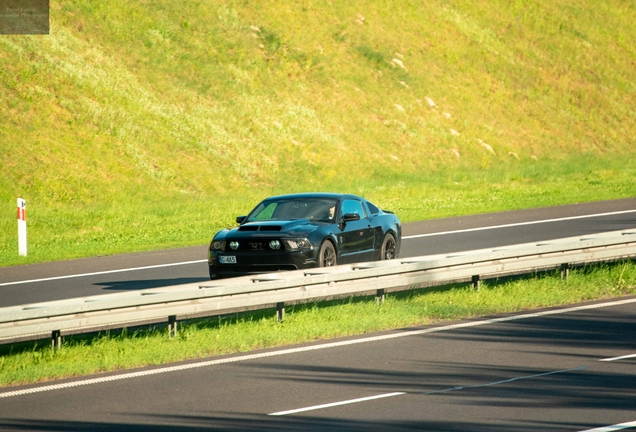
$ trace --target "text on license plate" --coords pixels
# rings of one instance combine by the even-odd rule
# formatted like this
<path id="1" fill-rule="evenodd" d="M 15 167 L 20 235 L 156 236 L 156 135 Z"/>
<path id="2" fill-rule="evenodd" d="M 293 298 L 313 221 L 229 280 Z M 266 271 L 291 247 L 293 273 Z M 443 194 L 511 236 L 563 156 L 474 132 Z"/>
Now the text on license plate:
<path id="1" fill-rule="evenodd" d="M 236 256 L 220 256 L 219 258 L 219 262 L 222 264 L 236 264 Z"/>

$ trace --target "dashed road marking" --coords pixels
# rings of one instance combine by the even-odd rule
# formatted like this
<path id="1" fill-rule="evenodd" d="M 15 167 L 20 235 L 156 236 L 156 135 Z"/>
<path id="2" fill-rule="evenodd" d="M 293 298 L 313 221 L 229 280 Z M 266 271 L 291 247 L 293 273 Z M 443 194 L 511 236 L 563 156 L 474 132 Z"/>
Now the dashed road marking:
<path id="1" fill-rule="evenodd" d="M 599 360 L 600 361 L 607 362 L 620 360 L 632 358 L 636 357 L 636 354 L 632 354 L 630 355 L 625 355 L 617 357 L 607 358 Z"/>
<path id="2" fill-rule="evenodd" d="M 373 396 L 354 399 L 330 403 L 301 408 L 285 411 L 278 412 L 269 414 L 267 415 L 274 416 L 280 416 L 315 410 L 323 409 L 333 407 L 357 403 L 385 398 L 407 394 L 403 392 L 394 392 L 392 393 L 382 394 Z"/>
<path id="3" fill-rule="evenodd" d="M 580 431 L 581 432 L 610 432 L 622 430 L 636 427 L 636 421 L 631 421 L 633 422 L 629 422 L 617 424 L 609 426 L 602 427 Z"/>

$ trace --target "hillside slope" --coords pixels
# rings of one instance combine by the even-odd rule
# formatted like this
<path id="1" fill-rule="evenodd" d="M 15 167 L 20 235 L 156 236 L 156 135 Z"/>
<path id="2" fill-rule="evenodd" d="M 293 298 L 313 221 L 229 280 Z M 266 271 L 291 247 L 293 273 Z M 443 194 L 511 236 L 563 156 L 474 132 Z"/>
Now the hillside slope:
<path id="1" fill-rule="evenodd" d="M 477 197 L 475 206 L 446 203 L 443 210 L 404 203 L 405 198 L 417 203 L 419 194 L 447 196 L 446 185 L 477 178 L 513 191 L 511 200 L 492 208 L 555 203 L 560 201 L 635 195 L 633 183 L 636 123 L 636 6 L 630 1 L 558 0 L 544 4 L 522 1 L 432 1 L 288 2 L 260 1 L 178 2 L 163 0 L 133 2 L 79 0 L 52 2 L 50 36 L 0 36 L 0 199 L 2 206 L 0 265 L 18 263 L 15 258 L 14 207 L 18 195 L 28 200 L 36 247 L 30 260 L 199 243 L 216 227 L 231 222 L 231 216 L 270 192 L 334 189 L 364 193 L 394 208 L 408 208 L 404 220 L 491 209 Z M 582 181 L 580 196 L 550 198 L 562 183 Z M 478 180 L 462 195 L 453 195 L 456 202 L 480 189 Z M 531 200 L 517 199 L 541 181 Z M 186 229 L 181 218 L 184 211 L 192 215 Z M 139 214 L 131 223 L 130 212 Z"/>

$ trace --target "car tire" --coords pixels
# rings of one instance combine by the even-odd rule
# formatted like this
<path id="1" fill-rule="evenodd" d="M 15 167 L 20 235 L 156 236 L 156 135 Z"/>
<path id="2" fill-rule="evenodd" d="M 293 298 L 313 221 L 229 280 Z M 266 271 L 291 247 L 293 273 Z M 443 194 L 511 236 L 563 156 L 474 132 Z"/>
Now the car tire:
<path id="1" fill-rule="evenodd" d="M 209 266 L 209 275 L 211 280 L 217 279 L 218 277 L 215 270 L 216 269 L 211 266 Z"/>
<path id="2" fill-rule="evenodd" d="M 380 260 L 388 260 L 397 258 L 397 244 L 395 238 L 391 233 L 387 233 L 383 241 L 381 249 Z"/>
<path id="3" fill-rule="evenodd" d="M 329 240 L 325 240 L 321 245 L 318 253 L 317 266 L 320 267 L 324 267 L 333 266 L 337 265 L 337 257 L 335 248 Z"/>

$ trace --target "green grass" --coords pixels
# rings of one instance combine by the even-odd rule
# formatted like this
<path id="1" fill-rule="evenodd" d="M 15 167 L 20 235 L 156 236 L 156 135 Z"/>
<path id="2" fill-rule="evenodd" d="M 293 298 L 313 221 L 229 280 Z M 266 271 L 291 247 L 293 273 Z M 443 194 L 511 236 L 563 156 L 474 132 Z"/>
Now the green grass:
<path id="1" fill-rule="evenodd" d="M 485 282 L 477 292 L 467 285 L 454 285 L 445 287 L 422 289 L 389 294 L 385 303 L 378 307 L 373 297 L 353 297 L 343 300 L 299 305 L 286 308 L 285 322 L 276 323 L 272 309 L 221 317 L 180 322 L 178 337 L 168 339 L 166 326 L 130 331 L 114 331 L 97 334 L 65 337 L 62 349 L 52 353 L 49 341 L 31 342 L 0 346 L 0 387 L 132 368 L 275 347 L 332 338 L 364 334 L 378 331 L 495 314 L 515 312 L 543 307 L 572 304 L 593 299 L 604 299 L 636 294 L 636 263 L 628 261 L 609 265 L 600 265 L 571 270 L 568 281 L 561 280 L 558 272 L 533 275 L 525 278 Z"/>
<path id="2" fill-rule="evenodd" d="M 500 0 L 275 2 L 225 0 L 209 3 L 169 1 L 65 0 L 51 3 L 50 36 L 0 36 L 0 267 L 38 262 L 202 244 L 268 194 L 322 190 L 359 193 L 406 221 L 636 196 L 636 46 L 636 5 L 627 1 L 560 0 L 544 3 Z M 299 306 L 288 312 L 285 324 L 275 324 L 269 311 L 184 324 L 177 339 L 168 340 L 163 329 L 66 338 L 64 349 L 52 355 L 47 344 L 31 343 L 0 347 L 0 384 L 9 385 L 235 352 L 472 316 L 478 316 L 634 293 L 634 264 L 573 273 L 568 284 L 548 277 L 486 285 L 478 293 L 461 286 L 393 295 L 380 309 L 368 299 Z M 29 257 L 18 257 L 15 205 L 18 196 L 27 200 Z"/>
<path id="3" fill-rule="evenodd" d="M 0 36 L 0 266 L 206 243 L 216 229 L 228 225 L 266 195 L 305 190 L 330 190 L 362 193 L 407 221 L 463 214 L 635 196 L 636 92 L 635 4 L 619 0 L 605 2 L 560 0 L 544 4 L 501 0 L 412 2 L 258 2 L 223 0 L 209 4 L 167 1 L 69 0 L 52 3 L 50 36 Z M 15 199 L 26 198 L 29 229 L 29 258 L 17 257 Z"/>
<path id="4" fill-rule="evenodd" d="M 0 255 L 4 266 L 146 250 L 204 244 L 208 242 L 217 230 L 234 225 L 235 216 L 246 214 L 256 203 L 269 194 L 284 193 L 294 189 L 267 188 L 247 191 L 243 194 L 231 196 L 225 194 L 214 197 L 173 196 L 144 199 L 131 197 L 125 201 L 88 204 L 78 203 L 59 205 L 50 204 L 39 207 L 38 202 L 30 201 L 27 205 L 29 248 L 28 258 L 17 255 L 17 234 L 14 203 L 4 203 L 0 208 L 13 216 L 0 222 Z M 433 177 L 417 174 L 393 174 L 373 180 L 353 182 L 346 187 L 334 183 L 327 190 L 359 193 L 382 207 L 396 212 L 403 222 L 511 209 L 550 206 L 570 202 L 582 202 L 633 196 L 636 194 L 636 183 L 632 181 L 636 174 L 636 162 L 617 159 L 609 163 L 596 161 L 556 162 L 552 165 L 528 166 L 512 172 L 504 168 L 490 171 L 452 171 L 442 172 Z M 590 171 L 577 171 L 584 162 Z"/>

